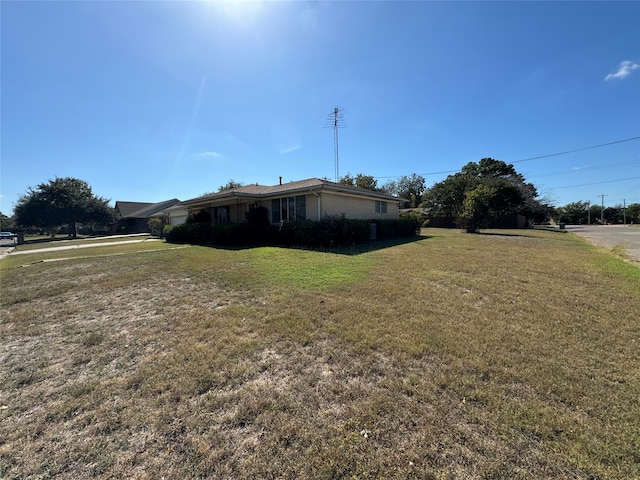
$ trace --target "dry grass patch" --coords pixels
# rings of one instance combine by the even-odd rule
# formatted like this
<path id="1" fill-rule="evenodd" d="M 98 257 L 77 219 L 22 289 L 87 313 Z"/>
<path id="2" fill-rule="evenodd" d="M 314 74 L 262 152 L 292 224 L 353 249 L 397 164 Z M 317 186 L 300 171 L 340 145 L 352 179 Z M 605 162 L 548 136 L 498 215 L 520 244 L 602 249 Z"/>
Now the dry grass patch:
<path id="1" fill-rule="evenodd" d="M 13 257 L 0 263 L 2 286 L 0 362 L 0 476 L 8 478 L 435 478 L 632 478 L 640 476 L 640 435 L 637 428 L 640 392 L 639 352 L 640 269 L 589 247 L 571 236 L 544 232 L 525 232 L 521 235 L 469 235 L 452 231 L 424 230 L 430 238 L 355 255 L 276 249 L 221 250 L 198 247 L 149 252 L 132 245 L 121 246 L 120 254 L 43 263 L 33 256 L 27 268 L 20 268 Z"/>

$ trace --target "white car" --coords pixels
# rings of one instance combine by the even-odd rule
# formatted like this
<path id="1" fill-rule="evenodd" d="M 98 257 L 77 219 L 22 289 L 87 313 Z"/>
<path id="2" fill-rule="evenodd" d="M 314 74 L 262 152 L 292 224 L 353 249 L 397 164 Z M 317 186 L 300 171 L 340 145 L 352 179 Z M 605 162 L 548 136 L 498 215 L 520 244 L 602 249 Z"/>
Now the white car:
<path id="1" fill-rule="evenodd" d="M 0 240 L 8 239 L 12 239 L 16 237 L 16 235 L 10 232 L 0 232 Z"/>

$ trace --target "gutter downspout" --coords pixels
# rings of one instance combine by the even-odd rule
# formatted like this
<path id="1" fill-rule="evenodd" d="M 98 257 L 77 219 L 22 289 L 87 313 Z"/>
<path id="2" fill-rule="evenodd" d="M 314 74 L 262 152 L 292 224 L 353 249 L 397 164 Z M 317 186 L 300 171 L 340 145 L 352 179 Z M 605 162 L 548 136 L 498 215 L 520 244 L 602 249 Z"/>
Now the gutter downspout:
<path id="1" fill-rule="evenodd" d="M 319 222 L 321 218 L 321 212 L 320 195 L 318 195 L 315 191 L 311 190 L 309 191 L 317 197 L 317 221 Z"/>

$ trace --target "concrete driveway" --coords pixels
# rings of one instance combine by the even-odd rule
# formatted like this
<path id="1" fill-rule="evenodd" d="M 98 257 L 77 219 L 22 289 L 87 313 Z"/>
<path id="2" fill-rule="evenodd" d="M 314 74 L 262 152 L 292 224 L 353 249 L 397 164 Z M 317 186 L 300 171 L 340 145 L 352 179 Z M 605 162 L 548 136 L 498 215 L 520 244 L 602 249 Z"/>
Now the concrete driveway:
<path id="1" fill-rule="evenodd" d="M 634 262 L 640 263 L 640 226 L 636 225 L 611 225 L 601 226 L 593 225 L 589 226 L 585 225 L 567 225 L 566 230 L 585 238 L 596 245 L 608 248 L 612 248 L 616 246 L 620 246 L 624 247 L 627 254 Z"/>

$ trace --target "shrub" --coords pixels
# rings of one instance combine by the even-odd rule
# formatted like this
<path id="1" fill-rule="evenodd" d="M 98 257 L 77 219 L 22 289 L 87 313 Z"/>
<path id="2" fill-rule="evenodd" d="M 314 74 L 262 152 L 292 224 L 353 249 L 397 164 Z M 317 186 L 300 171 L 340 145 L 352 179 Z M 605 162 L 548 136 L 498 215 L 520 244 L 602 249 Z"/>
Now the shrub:
<path id="1" fill-rule="evenodd" d="M 211 223 L 211 215 L 208 211 L 204 210 L 200 210 L 200 211 L 194 214 L 190 212 L 186 220 L 186 224 L 198 224 Z"/>
<path id="2" fill-rule="evenodd" d="M 387 220 L 354 220 L 343 217 L 327 217 L 318 222 L 312 221 L 284 222 L 277 225 L 266 224 L 257 216 L 250 221 L 237 224 L 188 223 L 174 226 L 164 232 L 168 242 L 177 243 L 209 244 L 225 246 L 249 246 L 268 245 L 329 248 L 343 246 L 349 246 L 369 242 L 371 223 L 377 223 L 378 239 L 385 239 L 414 235 L 419 225 L 415 219 Z"/>
<path id="3" fill-rule="evenodd" d="M 262 206 L 259 206 L 249 210 L 245 213 L 245 217 L 248 223 L 252 225 L 256 225 L 264 227 L 268 227 L 270 225 L 269 218 L 269 212 L 267 208 Z"/>
<path id="4" fill-rule="evenodd" d="M 174 226 L 168 233 L 166 237 L 166 241 L 173 243 L 187 243 L 200 244 L 211 243 L 213 236 L 212 225 L 209 223 L 187 223 Z"/>
<path id="5" fill-rule="evenodd" d="M 152 235 L 160 236 L 161 238 L 164 231 L 164 227 L 166 223 L 165 219 L 156 217 L 155 217 L 148 220 L 147 224 L 150 230 Z"/>
<path id="6" fill-rule="evenodd" d="M 397 220 L 379 220 L 375 222 L 377 225 L 377 239 L 389 239 L 399 237 L 414 236 L 420 225 L 419 221 L 415 218 L 404 218 Z"/>

